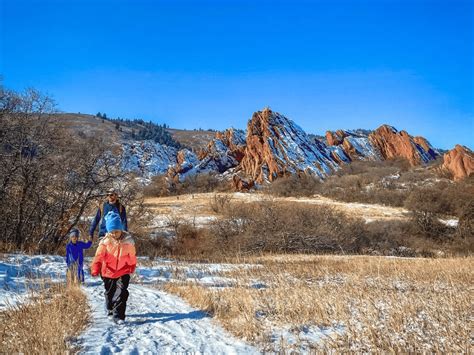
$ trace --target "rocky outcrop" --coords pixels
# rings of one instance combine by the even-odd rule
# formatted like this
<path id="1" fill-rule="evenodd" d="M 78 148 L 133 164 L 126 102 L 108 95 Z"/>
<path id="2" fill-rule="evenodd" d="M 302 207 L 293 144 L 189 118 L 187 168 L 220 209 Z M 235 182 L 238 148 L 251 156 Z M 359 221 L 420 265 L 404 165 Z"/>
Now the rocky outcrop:
<path id="1" fill-rule="evenodd" d="M 232 186 L 235 190 L 240 191 L 247 191 L 254 187 L 254 181 L 250 180 L 247 180 L 236 174 L 235 174 L 232 179 Z"/>
<path id="2" fill-rule="evenodd" d="M 472 151 L 468 148 L 460 145 L 456 145 L 453 149 L 444 154 L 443 160 L 442 169 L 449 172 L 453 176 L 454 180 L 459 180 L 463 179 L 472 175 L 474 171 L 474 155 Z"/>
<path id="3" fill-rule="evenodd" d="M 382 160 L 396 158 L 404 158 L 408 160 L 412 166 L 425 163 L 436 158 L 439 154 L 424 137 L 413 137 L 405 131 L 398 132 L 394 127 L 387 125 L 383 125 L 371 133 L 363 130 L 351 131 L 346 130 L 326 131 L 326 139 L 330 147 L 340 147 L 345 154 L 351 161 L 356 160 Z M 340 156 L 335 156 L 335 160 Z"/>
<path id="4" fill-rule="evenodd" d="M 154 176 L 166 173 L 170 167 L 176 164 L 177 149 L 173 147 L 169 147 L 161 144 L 150 141 L 126 141 L 122 143 L 123 156 L 122 163 L 122 170 L 129 172 L 133 172 L 144 178 L 150 178 Z"/>
<path id="5" fill-rule="evenodd" d="M 128 171 L 135 171 L 145 177 L 166 173 L 168 177 L 176 181 L 183 181 L 187 176 L 206 173 L 212 173 L 229 182 L 238 190 L 250 189 L 256 184 L 272 181 L 279 177 L 292 174 L 306 174 L 324 178 L 343 165 L 355 160 L 382 160 L 400 157 L 405 158 L 413 165 L 425 163 L 436 158 L 439 154 L 424 137 L 411 137 L 406 131 L 397 131 L 394 127 L 383 125 L 374 131 L 361 130 L 341 130 L 326 132 L 327 145 L 323 137 L 308 135 L 290 119 L 269 109 L 265 109 L 254 113 L 247 126 L 247 133 L 241 130 L 230 129 L 216 133 L 215 137 L 198 154 L 186 149 L 178 151 L 174 148 L 147 141 L 141 142 L 127 142 L 123 144 L 126 159 L 124 166 Z M 472 171 L 472 152 L 465 147 L 458 146 L 445 157 L 444 169 L 452 172 L 456 179 L 470 175 Z"/>
<path id="6" fill-rule="evenodd" d="M 244 156 L 246 143 L 245 136 L 245 132 L 241 130 L 236 130 L 231 128 L 221 132 L 216 132 L 216 140 L 220 140 L 228 149 L 228 153 L 236 159 L 236 161 L 240 163 Z"/>
<path id="7" fill-rule="evenodd" d="M 383 159 L 400 158 L 406 158 L 412 166 L 419 165 L 435 159 L 439 155 L 431 146 L 426 139 L 419 137 L 413 137 L 403 130 L 399 132 L 394 127 L 387 125 L 383 125 L 369 135 L 369 141 L 378 151 Z"/>
<path id="8" fill-rule="evenodd" d="M 336 132 L 328 131 L 326 133 L 326 139 L 330 147 L 339 147 L 347 158 L 350 161 L 363 159 L 364 160 L 377 160 L 381 158 L 376 148 L 369 142 L 368 134 L 360 130 L 356 131 L 342 130 L 337 130 Z M 337 158 L 342 158 L 340 153 L 335 159 L 340 160 L 344 163 L 348 161 Z"/>
<path id="9" fill-rule="evenodd" d="M 320 149 L 301 128 L 288 118 L 267 108 L 262 111 L 255 112 L 248 123 L 245 152 L 239 167 L 252 180 L 260 184 L 266 181 L 272 181 L 278 177 L 290 174 L 302 172 L 323 178 L 338 168 L 338 165 L 331 156 L 327 149 Z"/>
<path id="10" fill-rule="evenodd" d="M 167 172 L 168 177 L 175 181 L 179 180 L 190 172 L 192 172 L 195 168 L 200 162 L 198 158 L 195 153 L 187 149 L 184 149 L 177 152 L 176 161 L 174 165 L 170 166 Z"/>
<path id="11" fill-rule="evenodd" d="M 345 137 L 347 137 L 347 132 L 343 130 L 338 130 L 334 132 L 332 131 L 328 131 L 326 132 L 326 136 L 327 144 L 330 146 L 337 146 L 343 143 Z"/>
<path id="12" fill-rule="evenodd" d="M 183 150 L 178 153 L 176 165 L 169 169 L 168 175 L 175 180 L 183 180 L 186 176 L 190 175 L 206 173 L 224 174 L 237 166 L 243 157 L 245 146 L 245 137 L 244 132 L 240 130 L 229 129 L 223 132 L 217 132 L 216 137 L 209 142 L 206 148 L 197 155 L 187 150 Z"/>

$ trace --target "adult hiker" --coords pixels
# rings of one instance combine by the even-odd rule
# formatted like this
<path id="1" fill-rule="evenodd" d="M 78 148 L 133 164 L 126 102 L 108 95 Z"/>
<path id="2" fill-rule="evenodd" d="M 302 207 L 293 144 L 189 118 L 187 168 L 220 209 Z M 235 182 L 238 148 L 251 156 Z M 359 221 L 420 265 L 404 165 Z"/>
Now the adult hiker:
<path id="1" fill-rule="evenodd" d="M 91 247 L 92 243 L 92 237 L 87 242 L 79 241 L 80 231 L 76 228 L 72 228 L 69 234 L 69 241 L 66 247 L 66 262 L 68 270 L 67 275 L 68 282 L 84 282 L 83 261 L 83 250 Z"/>
<path id="2" fill-rule="evenodd" d="M 124 231 L 121 219 L 118 213 L 114 211 L 109 211 L 105 217 L 105 223 L 107 232 L 104 238 L 100 242 L 93 261 L 91 265 L 91 275 L 94 277 L 100 275 L 104 283 L 105 293 L 104 291 L 106 305 L 107 315 L 120 325 L 125 320 L 126 304 L 129 295 L 128 288 L 131 274 L 135 271 L 136 265 L 136 256 L 134 242 L 130 234 Z"/>
<path id="3" fill-rule="evenodd" d="M 99 232 L 98 230 L 99 239 L 103 238 L 107 232 L 106 229 L 104 216 L 108 214 L 108 212 L 113 211 L 119 214 L 123 228 L 123 230 L 128 231 L 128 227 L 126 211 L 125 206 L 119 201 L 118 194 L 116 190 L 112 188 L 107 191 L 107 201 L 104 201 L 99 207 L 93 220 L 89 232 L 89 236 L 93 237 L 96 228 L 99 224 Z"/>

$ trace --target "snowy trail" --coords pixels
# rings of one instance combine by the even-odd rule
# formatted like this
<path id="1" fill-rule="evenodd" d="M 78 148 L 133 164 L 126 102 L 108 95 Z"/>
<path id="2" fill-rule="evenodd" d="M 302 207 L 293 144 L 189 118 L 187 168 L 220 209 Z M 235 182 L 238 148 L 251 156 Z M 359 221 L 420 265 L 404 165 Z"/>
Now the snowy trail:
<path id="1" fill-rule="evenodd" d="M 225 331 L 203 312 L 192 308 L 180 298 L 162 291 L 141 285 L 133 284 L 129 286 L 130 295 L 127 305 L 127 318 L 125 324 L 116 325 L 105 315 L 102 282 L 88 282 L 84 288 L 87 294 L 92 310 L 92 323 L 89 327 L 78 339 L 78 344 L 82 349 L 80 354 L 101 354 L 120 353 L 131 354 L 182 353 L 231 354 L 246 354 L 259 353 L 258 350 L 233 337 Z"/>

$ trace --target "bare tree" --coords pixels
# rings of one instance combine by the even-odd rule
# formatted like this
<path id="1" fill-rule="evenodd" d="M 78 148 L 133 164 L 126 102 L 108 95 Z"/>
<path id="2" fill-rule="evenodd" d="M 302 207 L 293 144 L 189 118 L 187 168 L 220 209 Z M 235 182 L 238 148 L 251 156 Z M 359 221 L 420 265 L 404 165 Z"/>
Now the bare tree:
<path id="1" fill-rule="evenodd" d="M 83 135 L 72 135 L 53 120 L 54 102 L 48 97 L 41 94 L 34 90 L 28 90 L 20 94 L 7 90 L 0 85 L 0 203 L 2 207 L 0 218 L 0 240 L 4 247 L 21 248 L 41 247 L 45 249 L 57 247 L 71 228 L 78 223 L 92 201 L 97 200 L 105 189 L 124 175 L 121 171 L 121 150 L 102 137 L 87 138 Z"/>

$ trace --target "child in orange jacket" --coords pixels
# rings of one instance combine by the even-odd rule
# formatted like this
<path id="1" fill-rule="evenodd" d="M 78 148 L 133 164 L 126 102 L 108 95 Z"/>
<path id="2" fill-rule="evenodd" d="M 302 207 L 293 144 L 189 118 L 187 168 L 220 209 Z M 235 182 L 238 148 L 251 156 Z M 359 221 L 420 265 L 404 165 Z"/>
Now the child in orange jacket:
<path id="1" fill-rule="evenodd" d="M 91 275 L 95 277 L 100 274 L 104 282 L 106 307 L 109 316 L 112 316 L 115 323 L 122 323 L 125 319 L 126 303 L 129 295 L 128 288 L 131 274 L 135 271 L 136 265 L 136 256 L 134 242 L 130 234 L 124 231 L 120 216 L 117 212 L 111 211 L 105 216 L 106 228 L 108 233 L 100 242 L 94 259 L 91 266 Z"/>

